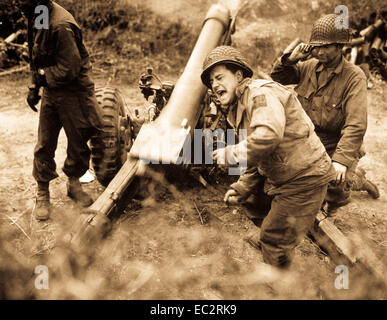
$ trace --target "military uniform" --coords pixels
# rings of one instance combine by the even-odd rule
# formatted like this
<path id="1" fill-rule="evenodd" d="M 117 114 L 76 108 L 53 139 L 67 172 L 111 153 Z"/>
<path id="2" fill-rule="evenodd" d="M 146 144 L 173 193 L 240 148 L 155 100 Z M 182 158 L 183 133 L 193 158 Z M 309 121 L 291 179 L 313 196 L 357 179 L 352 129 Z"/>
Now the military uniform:
<path id="1" fill-rule="evenodd" d="M 102 128 L 102 115 L 95 97 L 94 84 L 88 74 L 91 68 L 88 52 L 83 44 L 81 30 L 71 14 L 54 2 L 49 1 L 48 5 L 49 9 L 49 29 L 34 29 L 34 19 L 30 19 L 28 27 L 29 49 L 31 62 L 32 80 L 33 84 L 44 87 L 39 119 L 38 140 L 34 152 L 33 176 L 39 182 L 48 182 L 57 177 L 56 168 L 54 157 L 60 129 L 64 128 L 68 141 L 67 156 L 63 168 L 64 173 L 68 176 L 78 178 L 84 174 L 89 166 L 90 151 L 86 143 L 96 131 Z M 39 72 L 44 73 L 44 81 L 42 82 Z"/>
<path id="2" fill-rule="evenodd" d="M 247 129 L 247 139 L 240 141 L 239 144 L 226 146 L 226 153 L 231 152 L 240 161 L 247 160 L 248 169 L 231 188 L 235 190 L 245 198 L 251 194 L 268 194 L 271 204 L 265 208 L 267 215 L 264 220 L 261 229 L 260 240 L 264 261 L 276 266 L 285 266 L 290 262 L 293 249 L 303 238 L 312 225 L 325 197 L 328 182 L 332 180 L 335 174 L 331 161 L 319 139 L 314 131 L 314 126 L 302 108 L 294 93 L 290 90 L 272 81 L 245 79 L 240 83 L 236 93 L 238 100 L 236 105 L 230 109 L 227 119 L 229 125 L 237 131 L 241 129 Z M 242 153 L 237 152 L 241 146 L 247 148 L 247 159 L 241 159 Z"/>
<path id="3" fill-rule="evenodd" d="M 205 59 L 201 76 L 203 83 L 222 97 L 225 91 L 227 97 L 231 92 L 236 94 L 229 100 L 224 100 L 224 104 L 232 103 L 231 99 L 236 99 L 235 103 L 228 108 L 227 123 L 239 134 L 243 128 L 247 136 L 241 136 L 237 144 L 227 146 L 223 152 L 241 163 L 247 163 L 247 170 L 231 188 L 227 193 L 236 194 L 238 201 L 243 203 L 250 195 L 256 195 L 258 204 L 255 209 L 267 214 L 262 223 L 260 235 L 257 245 L 262 249 L 264 261 L 275 266 L 285 267 L 290 263 L 294 247 L 300 242 L 313 225 L 315 218 L 321 207 L 326 193 L 328 183 L 334 178 L 335 172 L 331 160 L 314 130 L 314 125 L 306 114 L 293 91 L 273 81 L 263 80 L 252 80 L 253 71 L 238 50 L 229 46 L 221 46 L 214 49 Z M 223 65 L 231 72 L 217 74 L 211 79 L 211 70 L 218 65 Z M 220 81 L 212 87 L 213 80 Z M 217 159 L 219 151 L 215 151 Z M 238 85 L 234 86 L 236 80 Z"/>
<path id="4" fill-rule="evenodd" d="M 79 179 L 89 168 L 90 152 L 87 141 L 102 128 L 102 112 L 98 105 L 94 91 L 94 84 L 89 75 L 91 66 L 88 53 L 83 43 L 81 30 L 71 14 L 51 0 L 18 0 L 18 6 L 28 18 L 28 42 L 30 62 L 32 77 L 27 98 L 28 104 L 33 111 L 37 112 L 35 105 L 40 101 L 39 88 L 44 87 L 39 116 L 38 141 L 34 150 L 33 175 L 37 183 L 37 189 L 35 205 L 32 213 L 37 220 L 48 220 L 50 213 L 50 205 L 49 182 L 58 176 L 54 159 L 60 130 L 63 128 L 68 139 L 67 156 L 62 171 L 68 176 L 67 189 L 67 195 L 84 207 L 90 206 L 93 201 L 91 197 L 83 191 Z M 35 25 L 35 10 L 38 5 L 43 5 L 48 8 L 49 16 L 49 25 L 47 29 L 38 29 Z"/>
<path id="5" fill-rule="evenodd" d="M 364 135 L 367 127 L 367 94 L 366 77 L 361 69 L 343 58 L 335 69 L 331 70 L 326 69 L 315 59 L 293 64 L 286 63 L 286 55 L 275 64 L 271 77 L 282 84 L 297 84 L 295 90 L 303 107 L 315 126 L 317 133 L 333 161 L 338 162 L 350 168 L 359 157 Z"/>
<path id="6" fill-rule="evenodd" d="M 351 185 L 357 186 L 358 190 L 368 190 L 362 186 L 368 182 L 365 178 L 364 171 L 356 171 L 358 161 L 364 154 L 362 147 L 363 140 L 367 127 L 367 87 L 365 74 L 359 67 L 349 62 L 343 56 L 335 68 L 328 69 L 315 58 L 306 61 L 292 62 L 288 61 L 289 53 L 279 58 L 274 65 L 270 77 L 284 85 L 296 84 L 295 90 L 304 109 L 314 124 L 318 135 L 332 160 L 347 167 L 346 181 L 338 186 L 330 185 L 328 190 L 327 199 L 332 208 L 348 203 Z M 317 21 L 312 31 L 311 41 L 314 41 L 313 45 L 323 45 L 332 43 L 345 43 L 345 31 L 341 30 L 339 35 L 335 29 L 329 30 L 336 16 L 329 15 Z M 375 198 L 377 189 L 374 185 L 371 193 Z"/>

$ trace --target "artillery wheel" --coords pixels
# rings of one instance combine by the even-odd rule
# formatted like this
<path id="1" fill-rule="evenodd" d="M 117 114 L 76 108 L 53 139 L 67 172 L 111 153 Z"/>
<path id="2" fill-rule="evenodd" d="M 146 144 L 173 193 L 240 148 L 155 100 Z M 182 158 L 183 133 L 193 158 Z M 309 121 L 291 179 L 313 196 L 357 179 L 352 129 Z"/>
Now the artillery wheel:
<path id="1" fill-rule="evenodd" d="M 104 122 L 103 131 L 97 136 L 92 137 L 90 141 L 91 151 L 91 160 L 97 179 L 103 186 L 107 186 L 119 170 L 127 158 L 127 154 L 133 144 L 132 137 L 132 125 L 123 99 L 118 89 L 110 87 L 96 88 L 96 95 L 98 103 L 102 110 Z"/>

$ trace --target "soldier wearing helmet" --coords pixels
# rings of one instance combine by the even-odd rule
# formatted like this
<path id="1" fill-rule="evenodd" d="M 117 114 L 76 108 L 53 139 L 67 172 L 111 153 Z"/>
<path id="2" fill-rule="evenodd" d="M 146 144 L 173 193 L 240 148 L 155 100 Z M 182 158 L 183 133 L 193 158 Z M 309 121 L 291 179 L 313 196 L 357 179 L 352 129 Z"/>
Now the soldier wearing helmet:
<path id="1" fill-rule="evenodd" d="M 245 130 L 247 136 L 239 136 L 239 143 L 213 152 L 213 160 L 234 159 L 236 163 L 247 163 L 247 169 L 237 182 L 231 185 L 225 196 L 225 202 L 232 204 L 243 203 L 255 198 L 256 213 L 266 216 L 263 221 L 260 234 L 252 238 L 253 243 L 261 248 L 265 262 L 279 267 L 284 267 L 290 264 L 293 249 L 302 239 L 312 225 L 324 199 L 329 181 L 333 179 L 335 173 L 329 157 L 314 130 L 314 126 L 304 111 L 294 92 L 273 81 L 263 80 L 252 80 L 253 71 L 246 60 L 237 49 L 229 46 L 222 46 L 214 49 L 205 59 L 201 76 L 202 82 L 213 91 L 222 106 L 228 108 L 227 123 L 239 134 L 241 129 Z"/>
<path id="2" fill-rule="evenodd" d="M 34 150 L 33 175 L 37 183 L 36 201 L 33 214 L 37 220 L 45 220 L 49 218 L 50 212 L 50 203 L 49 182 L 58 177 L 54 158 L 60 130 L 63 126 L 68 141 L 67 150 L 67 156 L 62 170 L 68 178 L 67 194 L 81 205 L 87 207 L 93 202 L 90 196 L 82 190 L 79 179 L 87 170 L 89 166 L 90 152 L 87 142 L 96 132 L 102 128 L 102 115 L 97 102 L 94 91 L 94 84 L 89 75 L 91 67 L 88 53 L 83 43 L 81 30 L 71 14 L 52 0 L 18 0 L 18 5 L 28 20 L 28 44 L 32 77 L 27 99 L 28 104 L 33 111 L 38 112 L 36 106 L 41 99 L 38 134 L 38 140 Z M 35 9 L 39 4 L 47 7 L 49 25 L 48 29 L 37 28 L 35 24 L 36 14 Z"/>
<path id="3" fill-rule="evenodd" d="M 379 193 L 377 187 L 365 178 L 365 172 L 361 169 L 356 170 L 359 158 L 363 155 L 362 145 L 367 126 L 367 88 L 365 74 L 359 67 L 345 60 L 342 54 L 343 45 L 349 42 L 350 38 L 349 29 L 340 23 L 340 16 L 335 14 L 329 14 L 317 20 L 313 25 L 309 44 L 301 43 L 290 53 L 285 54 L 274 64 L 271 76 L 274 80 L 286 85 L 296 84 L 295 90 L 304 109 L 316 127 L 316 131 L 332 160 L 336 171 L 336 177 L 329 187 L 326 199 L 328 203 L 328 213 L 333 214 L 337 209 L 350 201 L 350 190 L 366 190 L 373 198 L 379 198 Z M 310 56 L 315 57 L 308 60 Z"/>

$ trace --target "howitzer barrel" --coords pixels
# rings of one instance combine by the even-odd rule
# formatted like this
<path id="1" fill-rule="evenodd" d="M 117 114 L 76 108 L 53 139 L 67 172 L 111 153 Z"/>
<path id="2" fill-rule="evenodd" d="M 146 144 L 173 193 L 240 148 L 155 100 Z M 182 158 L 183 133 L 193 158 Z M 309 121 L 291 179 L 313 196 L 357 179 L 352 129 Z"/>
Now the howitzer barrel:
<path id="1" fill-rule="evenodd" d="M 195 127 L 201 112 L 201 103 L 207 90 L 201 81 L 200 75 L 202 71 L 203 62 L 208 53 L 220 44 L 220 42 L 230 22 L 230 11 L 226 8 L 218 4 L 211 7 L 204 21 L 202 29 L 192 53 L 183 73 L 178 80 L 167 104 L 163 109 L 158 118 L 151 124 L 144 125 L 138 135 L 131 150 L 131 155 L 137 158 L 161 161 L 168 163 L 176 163 L 189 131 Z M 182 121 L 184 124 L 182 129 Z"/>
<path id="2" fill-rule="evenodd" d="M 190 126 L 195 126 L 200 113 L 199 107 L 207 90 L 202 83 L 200 76 L 202 71 L 203 63 L 208 53 L 218 45 L 227 27 L 230 17 L 229 11 L 221 6 L 217 5 L 212 7 L 208 13 L 204 22 L 202 30 L 191 55 L 183 73 L 177 82 L 168 103 L 159 118 L 159 122 L 166 122 L 167 125 L 180 126 L 182 120 L 186 117 Z"/>
<path id="3" fill-rule="evenodd" d="M 141 164 L 139 160 L 132 159 L 128 159 L 124 164 L 118 173 L 99 197 L 89 208 L 85 209 L 83 213 L 75 223 L 74 226 L 65 237 L 65 242 L 70 243 L 75 251 L 84 250 L 89 246 L 93 246 L 110 228 L 110 220 L 106 217 L 115 209 L 119 199 L 133 180 L 139 167 Z"/>

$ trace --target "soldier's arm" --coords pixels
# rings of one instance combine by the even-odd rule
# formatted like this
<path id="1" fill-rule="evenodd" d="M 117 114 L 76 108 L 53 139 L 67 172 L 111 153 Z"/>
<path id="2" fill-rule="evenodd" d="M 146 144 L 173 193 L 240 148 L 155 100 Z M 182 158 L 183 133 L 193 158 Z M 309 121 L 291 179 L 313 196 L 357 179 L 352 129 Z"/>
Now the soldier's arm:
<path id="1" fill-rule="evenodd" d="M 27 24 L 27 33 L 28 47 L 29 59 L 30 75 L 29 88 L 38 87 L 39 87 L 39 83 L 37 82 L 36 75 L 36 68 L 34 64 L 34 62 L 31 55 L 33 44 L 33 35 L 34 21 L 30 19 L 28 19 Z"/>
<path id="2" fill-rule="evenodd" d="M 288 60 L 290 54 L 284 54 L 276 60 L 274 64 L 270 75 L 272 79 L 284 85 L 297 84 L 300 82 L 300 67 L 301 62 L 298 63 L 293 61 Z"/>
<path id="3" fill-rule="evenodd" d="M 295 84 L 299 84 L 300 80 L 304 76 L 305 68 L 305 64 L 306 63 L 302 62 L 310 57 L 314 46 L 301 42 L 290 52 L 285 53 L 278 59 L 276 61 L 273 67 L 271 74 L 272 79 L 284 85 Z"/>
<path id="4" fill-rule="evenodd" d="M 277 97 L 268 90 L 262 88 L 252 93 L 249 98 L 249 105 L 246 111 L 251 120 L 250 126 L 253 130 L 246 138 L 238 144 L 226 148 L 231 147 L 239 162 L 248 163 L 248 168 L 245 174 L 241 175 L 238 181 L 230 186 L 242 196 L 247 197 L 263 177 L 258 173 L 257 168 L 258 161 L 266 156 L 276 148 L 283 139 L 286 121 L 285 112 L 283 106 Z M 246 152 L 239 152 L 244 149 Z M 244 159 L 245 155 L 248 158 Z"/>
<path id="5" fill-rule="evenodd" d="M 269 88 L 262 88 L 251 94 L 249 105 L 246 111 L 250 116 L 250 128 L 254 130 L 248 136 L 246 140 L 247 156 L 247 163 L 255 163 L 261 160 L 274 150 L 280 143 L 283 139 L 284 135 L 286 120 L 284 107 L 276 95 L 271 92 Z"/>
<path id="6" fill-rule="evenodd" d="M 32 63 L 30 66 L 30 81 L 28 87 L 31 90 L 39 90 L 41 86 L 41 84 L 39 80 L 38 81 L 38 76 L 36 71 L 35 70 L 32 66 Z"/>
<path id="7" fill-rule="evenodd" d="M 250 120 L 250 126 L 251 132 L 247 137 L 238 144 L 229 146 L 232 150 L 239 162 L 247 163 L 248 166 L 256 165 L 258 161 L 260 161 L 276 148 L 283 139 L 286 121 L 284 107 L 278 98 L 267 88 L 261 88 L 258 90 L 254 90 L 250 93 L 249 100 L 246 112 Z"/>
<path id="8" fill-rule="evenodd" d="M 57 88 L 68 84 L 76 78 L 79 74 L 81 66 L 81 59 L 74 33 L 69 25 L 62 24 L 55 28 L 53 37 L 56 43 L 56 64 L 50 67 L 44 68 L 47 84 L 49 88 Z"/>
<path id="9" fill-rule="evenodd" d="M 341 132 L 341 138 L 332 157 L 333 161 L 343 164 L 348 168 L 357 157 L 367 128 L 367 88 L 365 76 L 359 75 L 352 80 L 346 90 L 346 97 L 344 101 L 345 115 L 345 122 Z"/>
<path id="10" fill-rule="evenodd" d="M 30 58 L 30 79 L 29 84 L 28 86 L 30 90 L 35 90 L 39 91 L 39 90 L 42 85 L 38 75 L 37 70 L 32 60 Z"/>
<path id="11" fill-rule="evenodd" d="M 239 177 L 238 181 L 232 184 L 231 183 L 230 189 L 231 188 L 237 191 L 238 193 L 242 198 L 242 199 L 246 199 L 256 187 L 263 178 L 258 172 L 256 165 L 248 168 L 247 169 L 244 174 Z"/>

